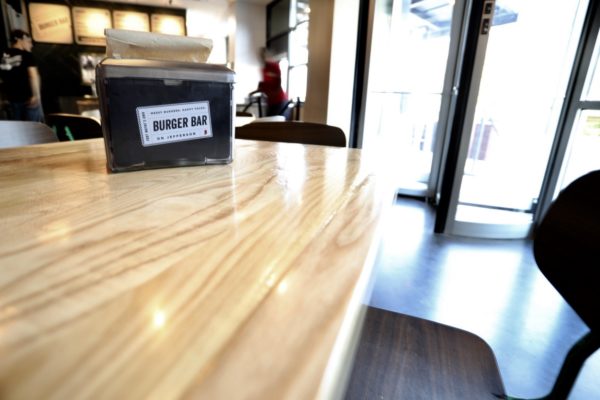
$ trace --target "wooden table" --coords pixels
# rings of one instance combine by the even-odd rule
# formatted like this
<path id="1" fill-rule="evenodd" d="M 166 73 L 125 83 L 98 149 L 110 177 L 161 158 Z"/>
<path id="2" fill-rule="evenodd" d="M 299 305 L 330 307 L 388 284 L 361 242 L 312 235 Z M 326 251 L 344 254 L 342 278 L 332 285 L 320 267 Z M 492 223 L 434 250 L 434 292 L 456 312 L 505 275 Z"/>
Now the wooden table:
<path id="1" fill-rule="evenodd" d="M 394 197 L 392 188 L 382 175 L 375 174 L 378 165 L 358 150 L 237 140 L 231 165 L 176 168 L 115 174 L 107 173 L 102 139 L 0 150 L 0 222 L 3 234 L 0 243 L 0 398 L 5 399 L 169 399 L 173 398 L 232 399 L 293 399 L 330 398 L 342 394 L 354 337 L 360 330 L 360 302 L 367 291 L 380 217 Z"/>

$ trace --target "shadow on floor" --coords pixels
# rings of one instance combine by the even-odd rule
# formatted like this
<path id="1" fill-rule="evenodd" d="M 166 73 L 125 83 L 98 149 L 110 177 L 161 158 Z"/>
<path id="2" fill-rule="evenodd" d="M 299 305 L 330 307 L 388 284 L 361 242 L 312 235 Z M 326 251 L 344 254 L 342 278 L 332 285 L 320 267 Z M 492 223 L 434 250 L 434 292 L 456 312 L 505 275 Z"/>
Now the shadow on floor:
<path id="1" fill-rule="evenodd" d="M 588 329 L 539 271 L 534 261 L 529 240 L 507 240 L 473 239 L 433 234 L 434 209 L 420 199 L 399 197 L 386 223 L 375 267 L 375 281 L 369 305 L 431 320 L 466 330 L 479 335 L 490 344 L 496 356 L 507 393 L 519 397 L 540 397 L 549 391 L 568 350 Z M 571 400 L 600 399 L 600 351 L 587 360 L 570 396 Z"/>

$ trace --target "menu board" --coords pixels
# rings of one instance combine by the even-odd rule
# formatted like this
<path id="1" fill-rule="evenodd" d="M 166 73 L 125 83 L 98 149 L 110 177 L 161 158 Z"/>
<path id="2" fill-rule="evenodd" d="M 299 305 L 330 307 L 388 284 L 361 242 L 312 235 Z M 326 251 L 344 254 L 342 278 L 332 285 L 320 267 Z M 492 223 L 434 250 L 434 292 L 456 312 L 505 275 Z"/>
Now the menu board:
<path id="1" fill-rule="evenodd" d="M 151 14 L 151 28 L 152 32 L 175 35 L 180 35 L 184 36 L 186 33 L 185 21 L 184 17 L 180 16 L 171 15 L 163 14 Z"/>
<path id="2" fill-rule="evenodd" d="M 84 45 L 90 45 L 105 46 L 106 42 L 103 30 L 112 28 L 111 18 L 111 14 L 108 9 L 81 7 L 73 7 L 73 19 L 75 34 L 75 40 L 77 44 Z"/>
<path id="3" fill-rule="evenodd" d="M 117 29 L 124 29 L 129 30 L 149 32 L 150 30 L 150 25 L 149 18 L 148 14 L 141 12 L 129 11 L 113 10 L 114 28 Z"/>
<path id="4" fill-rule="evenodd" d="M 32 37 L 34 41 L 46 43 L 69 44 L 73 43 L 71 14 L 68 6 L 56 4 L 36 3 L 31 3 L 29 6 L 29 13 L 32 30 Z"/>

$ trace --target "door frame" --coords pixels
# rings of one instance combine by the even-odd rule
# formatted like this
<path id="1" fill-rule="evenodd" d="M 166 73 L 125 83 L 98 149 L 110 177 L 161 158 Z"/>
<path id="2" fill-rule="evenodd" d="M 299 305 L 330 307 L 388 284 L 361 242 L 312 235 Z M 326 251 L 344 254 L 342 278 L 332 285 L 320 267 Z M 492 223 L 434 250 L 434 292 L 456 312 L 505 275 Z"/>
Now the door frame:
<path id="1" fill-rule="evenodd" d="M 490 27 L 494 14 L 484 16 L 485 4 L 495 4 L 495 0 L 487 1 L 468 1 L 466 12 L 468 22 L 459 47 L 461 49 L 460 66 L 457 70 L 459 75 L 458 80 L 453 86 L 456 90 L 454 109 L 449 115 L 447 141 L 446 155 L 440 180 L 436 195 L 439 199 L 434 228 L 434 233 L 455 233 L 455 218 L 464 167 L 468 153 L 471 133 L 471 128 L 475 111 L 489 34 L 481 34 L 481 26 L 484 18 L 488 18 Z"/>
<path id="2" fill-rule="evenodd" d="M 426 197 L 431 199 L 435 204 L 439 204 L 441 194 L 442 178 L 445 168 L 450 141 L 453 117 L 456 111 L 460 80 L 460 74 L 465 56 L 466 40 L 468 32 L 469 20 L 465 17 L 471 8 L 472 0 L 455 1 L 451 24 L 449 50 L 443 86 L 436 138 L 434 145 L 431 170 L 428 185 L 428 192 Z"/>
<path id="3" fill-rule="evenodd" d="M 558 194 L 557 188 L 561 175 L 562 168 L 568 148 L 574 123 L 580 110 L 596 109 L 600 110 L 600 101 L 586 101 L 581 99 L 587 75 L 594 52 L 596 41 L 600 39 L 600 2 L 594 1 L 589 1 L 582 29 L 566 91 L 565 98 L 559 119 L 555 136 L 539 197 L 538 206 L 534 218 L 535 227 L 539 224 L 553 201 Z"/>

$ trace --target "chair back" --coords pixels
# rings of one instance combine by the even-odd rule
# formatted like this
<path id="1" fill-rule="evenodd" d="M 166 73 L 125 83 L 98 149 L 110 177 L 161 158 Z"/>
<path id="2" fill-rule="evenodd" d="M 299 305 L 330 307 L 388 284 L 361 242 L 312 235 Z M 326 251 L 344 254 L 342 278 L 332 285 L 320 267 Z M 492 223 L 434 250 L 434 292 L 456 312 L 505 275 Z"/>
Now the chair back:
<path id="1" fill-rule="evenodd" d="M 254 117 L 254 114 L 250 113 L 252 112 L 244 111 L 236 111 L 236 117 Z"/>
<path id="2" fill-rule="evenodd" d="M 236 127 L 235 134 L 236 138 L 241 139 L 283 142 L 333 146 L 342 147 L 346 147 L 346 138 L 344 133 L 340 128 L 329 125 L 309 122 L 288 121 L 282 122 L 253 122 L 242 126 Z"/>
<path id="3" fill-rule="evenodd" d="M 267 108 L 267 97 L 265 93 L 261 92 L 254 92 L 248 96 L 248 102 L 245 106 L 241 111 L 244 112 L 249 112 L 253 114 L 256 114 L 249 110 L 256 106 L 257 110 L 258 117 L 263 117 L 266 112 L 262 111 Z"/>
<path id="4" fill-rule="evenodd" d="M 54 131 L 44 124 L 39 122 L 23 121 L 4 121 L 0 121 L 0 148 L 6 148 L 23 146 L 44 143 L 58 142 L 58 139 Z"/>
<path id="5" fill-rule="evenodd" d="M 301 121 L 301 111 L 303 103 L 298 96 L 295 100 L 288 100 L 279 113 L 279 115 L 284 116 L 286 120 L 293 121 Z"/>
<path id="6" fill-rule="evenodd" d="M 590 328 L 598 334 L 600 325 L 600 185 L 600 170 L 585 174 L 566 187 L 553 202 L 535 233 L 533 249 L 536 262 L 540 270 L 573 309 Z"/>
<path id="7" fill-rule="evenodd" d="M 70 141 L 103 137 L 101 125 L 97 120 L 91 117 L 74 114 L 62 113 L 52 113 L 46 115 L 46 123 L 53 128 L 57 136 L 60 141 Z"/>

